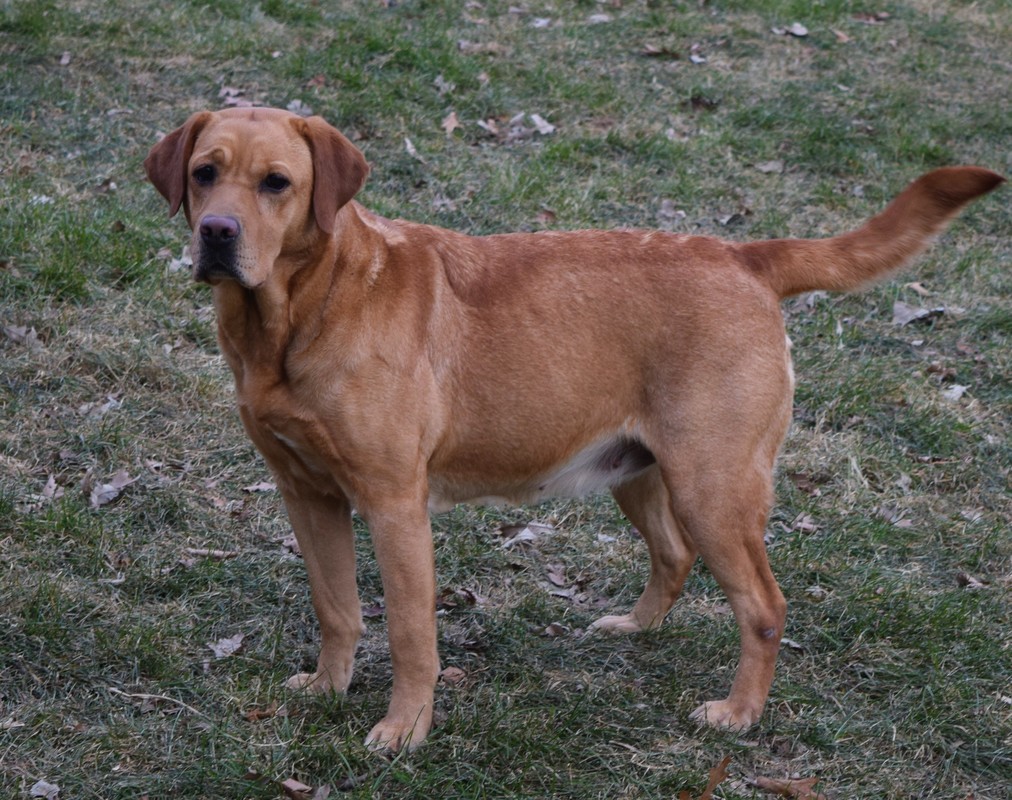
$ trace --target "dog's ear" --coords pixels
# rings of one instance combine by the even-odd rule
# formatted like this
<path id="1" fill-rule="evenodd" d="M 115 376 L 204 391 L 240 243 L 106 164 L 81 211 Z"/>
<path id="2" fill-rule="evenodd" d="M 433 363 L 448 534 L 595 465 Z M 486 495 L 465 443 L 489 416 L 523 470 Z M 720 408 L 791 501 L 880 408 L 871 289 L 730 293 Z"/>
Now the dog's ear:
<path id="1" fill-rule="evenodd" d="M 170 217 L 176 214 L 185 199 L 187 184 L 187 169 L 197 136 L 211 118 L 211 113 L 206 111 L 193 114 L 181 127 L 168 134 L 152 148 L 144 162 L 144 167 L 150 181 L 170 204 Z"/>
<path id="2" fill-rule="evenodd" d="M 328 234 L 333 232 L 336 212 L 353 198 L 361 188 L 369 172 L 369 167 L 362 153 L 342 134 L 317 115 L 300 121 L 302 125 L 302 134 L 308 141 L 311 149 L 314 171 L 313 210 L 318 227 Z"/>

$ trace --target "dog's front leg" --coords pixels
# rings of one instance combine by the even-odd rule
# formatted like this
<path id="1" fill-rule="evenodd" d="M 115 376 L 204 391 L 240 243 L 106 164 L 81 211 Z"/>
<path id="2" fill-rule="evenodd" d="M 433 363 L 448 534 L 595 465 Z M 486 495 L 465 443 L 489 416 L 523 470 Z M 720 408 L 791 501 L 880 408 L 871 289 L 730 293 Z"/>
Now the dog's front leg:
<path id="1" fill-rule="evenodd" d="M 282 486 L 282 493 L 294 532 L 302 552 L 309 580 L 312 600 L 321 628 L 321 644 L 316 671 L 297 674 L 287 681 L 288 688 L 313 692 L 344 692 L 351 682 L 356 645 L 363 629 L 360 603 L 357 590 L 354 543 L 350 505 L 346 498 L 316 493 L 301 487 L 296 491 Z"/>
<path id="2" fill-rule="evenodd" d="M 369 525 L 384 589 L 393 677 L 393 690 L 387 714 L 368 734 L 365 742 L 371 749 L 396 751 L 416 748 L 428 733 L 432 722 L 434 691 L 439 669 L 436 640 L 435 602 L 436 598 L 434 551 L 425 495 L 420 497 L 388 498 L 370 503 L 360 510 Z"/>

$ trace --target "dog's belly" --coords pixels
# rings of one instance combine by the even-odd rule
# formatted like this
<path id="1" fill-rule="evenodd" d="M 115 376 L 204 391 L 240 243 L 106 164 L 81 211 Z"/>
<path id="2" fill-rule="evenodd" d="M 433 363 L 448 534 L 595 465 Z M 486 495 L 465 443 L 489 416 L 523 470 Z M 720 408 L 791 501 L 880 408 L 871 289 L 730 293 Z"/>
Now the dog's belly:
<path id="1" fill-rule="evenodd" d="M 554 468 L 539 475 L 498 484 L 454 476 L 429 475 L 429 509 L 434 512 L 445 511 L 460 503 L 475 505 L 496 505 L 530 503 L 554 497 L 580 497 L 597 492 L 606 491 L 627 481 L 655 463 L 654 455 L 638 440 L 625 436 L 617 436 L 590 445 Z"/>

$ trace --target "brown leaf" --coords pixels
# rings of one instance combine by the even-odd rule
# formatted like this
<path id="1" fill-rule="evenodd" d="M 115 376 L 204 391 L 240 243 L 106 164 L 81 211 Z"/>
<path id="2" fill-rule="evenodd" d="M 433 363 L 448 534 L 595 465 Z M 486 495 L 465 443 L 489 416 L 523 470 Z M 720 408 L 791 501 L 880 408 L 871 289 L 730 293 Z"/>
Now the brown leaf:
<path id="1" fill-rule="evenodd" d="M 280 787 L 286 796 L 295 800 L 312 800 L 313 787 L 307 785 L 293 778 L 289 778 L 280 783 Z"/>
<path id="2" fill-rule="evenodd" d="M 251 709 L 244 715 L 247 720 L 254 723 L 265 719 L 269 719 L 277 717 L 287 717 L 288 713 L 284 706 L 279 706 L 276 700 L 270 703 L 266 708 L 255 708 Z"/>
<path id="3" fill-rule="evenodd" d="M 462 127 L 462 126 L 455 112 L 451 111 L 441 122 L 441 126 L 446 133 L 447 137 L 452 137 L 454 131 Z"/>
<path id="4" fill-rule="evenodd" d="M 815 784 L 819 782 L 819 778 L 793 779 L 775 779 L 758 776 L 748 782 L 764 791 L 797 800 L 827 800 L 825 796 L 814 789 Z"/>
<path id="5" fill-rule="evenodd" d="M 463 682 L 466 677 L 466 673 L 463 669 L 453 666 L 449 666 L 442 670 L 439 676 L 443 683 L 449 686 L 456 686 Z"/>
<path id="6" fill-rule="evenodd" d="M 565 572 L 565 566 L 561 564 L 551 564 L 546 569 L 546 573 L 549 580 L 552 584 L 558 587 L 565 587 L 568 582 Z"/>
<path id="7" fill-rule="evenodd" d="M 645 44 L 640 53 L 641 56 L 653 58 L 665 58 L 675 60 L 682 58 L 679 53 L 668 48 L 649 44 Z"/>
<path id="8" fill-rule="evenodd" d="M 703 793 L 697 800 L 711 800 L 714 789 L 727 778 L 727 768 L 731 761 L 731 756 L 725 756 L 720 763 L 710 770 L 708 783 Z"/>

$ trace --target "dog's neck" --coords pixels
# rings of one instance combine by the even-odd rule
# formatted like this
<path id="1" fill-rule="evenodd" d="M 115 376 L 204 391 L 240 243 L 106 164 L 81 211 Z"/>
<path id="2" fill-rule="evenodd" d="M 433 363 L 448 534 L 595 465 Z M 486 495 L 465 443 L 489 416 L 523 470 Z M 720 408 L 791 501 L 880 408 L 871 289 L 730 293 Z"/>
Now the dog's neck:
<path id="1" fill-rule="evenodd" d="M 296 254 L 282 254 L 275 263 L 267 281 L 252 290 L 234 281 L 223 281 L 213 286 L 213 298 L 217 316 L 219 344 L 240 388 L 250 379 L 271 385 L 284 379 L 286 357 L 309 346 L 320 334 L 328 306 L 336 302 L 361 303 L 374 276 L 369 261 L 361 255 L 375 251 L 375 242 L 362 242 L 377 235 L 360 221 L 357 205 L 352 202 L 338 213 L 334 231 L 330 236 L 318 231 L 310 246 Z"/>

